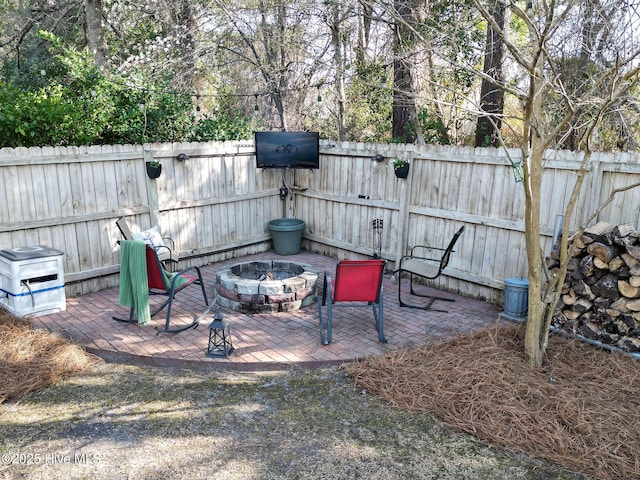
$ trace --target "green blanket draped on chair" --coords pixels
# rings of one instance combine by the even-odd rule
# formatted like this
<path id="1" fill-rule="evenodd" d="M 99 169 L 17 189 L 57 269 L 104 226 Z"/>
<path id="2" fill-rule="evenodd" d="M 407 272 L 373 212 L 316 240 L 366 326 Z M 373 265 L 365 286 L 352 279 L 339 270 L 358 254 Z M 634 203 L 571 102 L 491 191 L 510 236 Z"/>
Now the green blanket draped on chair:
<path id="1" fill-rule="evenodd" d="M 126 306 L 133 307 L 140 325 L 147 325 L 151 320 L 149 301 L 149 293 L 146 258 L 146 243 L 139 241 L 129 241 L 125 240 L 120 242 L 121 252 L 120 286 L 119 291 L 119 303 Z"/>
<path id="2" fill-rule="evenodd" d="M 175 289 L 177 290 L 183 285 L 187 283 L 189 279 L 178 273 L 168 272 L 163 268 L 162 271 L 164 277 L 167 285 L 171 285 L 172 282 L 176 276 L 178 276 L 175 282 Z"/>

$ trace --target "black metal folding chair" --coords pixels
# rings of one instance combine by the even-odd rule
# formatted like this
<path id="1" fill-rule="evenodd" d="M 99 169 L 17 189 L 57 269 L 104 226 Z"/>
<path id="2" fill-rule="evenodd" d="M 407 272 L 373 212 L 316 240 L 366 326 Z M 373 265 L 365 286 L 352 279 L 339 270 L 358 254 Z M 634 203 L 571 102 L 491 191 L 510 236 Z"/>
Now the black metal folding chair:
<path id="1" fill-rule="evenodd" d="M 452 254 L 454 251 L 454 247 L 461 235 L 464 233 L 465 228 L 463 225 L 454 235 L 446 248 L 442 248 L 423 245 L 417 245 L 411 248 L 410 255 L 402 257 L 399 263 L 399 268 L 393 273 L 397 275 L 398 285 L 398 298 L 400 307 L 417 308 L 442 312 L 447 313 L 447 310 L 442 310 L 432 309 L 433 303 L 438 300 L 453 302 L 456 300 L 445 297 L 420 294 L 415 291 L 413 287 L 413 275 L 428 279 L 434 279 L 440 276 L 448 264 Z M 410 294 L 416 296 L 430 299 L 425 305 L 420 305 L 410 304 L 403 301 L 401 291 L 402 283 L 401 281 L 402 273 L 408 273 L 410 278 Z M 434 252 L 443 252 L 441 256 L 436 256 Z M 429 251 L 433 253 L 425 253 Z"/>

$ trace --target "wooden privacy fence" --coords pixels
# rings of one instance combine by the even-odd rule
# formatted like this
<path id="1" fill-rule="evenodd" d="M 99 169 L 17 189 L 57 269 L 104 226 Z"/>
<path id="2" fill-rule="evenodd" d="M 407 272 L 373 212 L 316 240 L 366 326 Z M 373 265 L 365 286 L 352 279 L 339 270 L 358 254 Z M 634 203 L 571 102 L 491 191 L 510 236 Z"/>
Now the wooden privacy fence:
<path id="1" fill-rule="evenodd" d="M 183 263 L 200 265 L 271 248 L 267 224 L 272 218 L 295 217 L 306 221 L 302 248 L 339 258 L 355 258 L 374 255 L 380 248 L 382 256 L 394 263 L 413 244 L 445 245 L 461 225 L 467 226 L 447 271 L 434 285 L 469 296 L 500 302 L 505 278 L 526 276 L 523 185 L 515 182 L 511 163 L 518 160 L 519 151 L 454 147 L 322 142 L 320 170 L 256 170 L 252 141 L 222 143 L 162 144 L 68 148 L 24 148 L 0 150 L 0 179 L 5 187 L 0 195 L 0 249 L 43 244 L 64 251 L 66 294 L 72 296 L 118 285 L 120 235 L 114 221 L 124 214 L 131 225 L 142 230 L 157 224 L 163 235 L 174 238 Z M 634 154 L 593 154 L 571 224 L 574 230 L 617 188 L 640 181 L 640 157 Z M 545 162 L 541 203 L 542 249 L 548 253 L 556 215 L 564 213 L 583 156 L 563 151 L 548 151 Z M 640 219 L 640 189 L 633 189 L 617 196 L 596 218 L 613 224 L 630 223 L 636 228 Z M 396 156 L 411 160 L 408 179 L 396 178 L 391 163 Z M 145 164 L 154 158 L 162 162 L 162 175 L 154 180 L 147 178 Z M 281 201 L 279 188 L 285 184 L 290 193 Z"/>

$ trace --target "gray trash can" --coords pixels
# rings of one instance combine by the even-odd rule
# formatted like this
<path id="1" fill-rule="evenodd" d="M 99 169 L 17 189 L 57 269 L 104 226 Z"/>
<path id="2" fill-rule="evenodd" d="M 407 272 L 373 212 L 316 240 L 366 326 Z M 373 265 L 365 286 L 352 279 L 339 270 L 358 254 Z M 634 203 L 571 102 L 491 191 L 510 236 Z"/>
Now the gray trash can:
<path id="1" fill-rule="evenodd" d="M 273 220 L 268 223 L 268 229 L 272 237 L 275 253 L 279 255 L 291 255 L 299 253 L 301 245 L 302 236 L 305 225 L 304 221 L 293 218 L 282 218 Z"/>
<path id="2" fill-rule="evenodd" d="M 505 279 L 504 300 L 504 316 L 510 319 L 521 320 L 527 317 L 528 309 L 528 280 L 523 278 L 510 278 Z"/>

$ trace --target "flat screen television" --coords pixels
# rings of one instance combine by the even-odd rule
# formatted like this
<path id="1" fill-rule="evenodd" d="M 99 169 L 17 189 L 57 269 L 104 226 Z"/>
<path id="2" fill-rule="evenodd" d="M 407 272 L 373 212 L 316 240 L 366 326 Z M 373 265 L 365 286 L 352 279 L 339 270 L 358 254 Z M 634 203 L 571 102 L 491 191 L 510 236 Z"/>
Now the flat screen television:
<path id="1" fill-rule="evenodd" d="M 319 132 L 282 132 L 276 131 L 270 132 L 262 131 L 254 133 L 255 137 L 256 161 L 257 168 L 283 168 L 306 169 L 319 169 Z"/>

